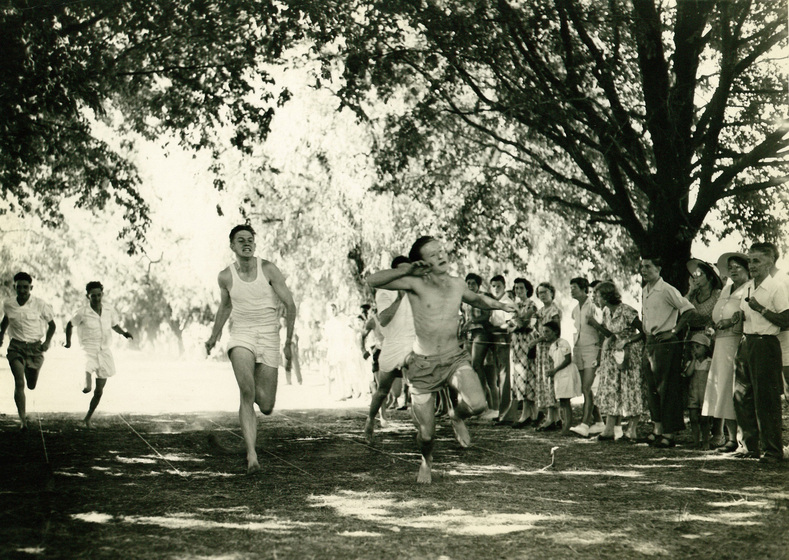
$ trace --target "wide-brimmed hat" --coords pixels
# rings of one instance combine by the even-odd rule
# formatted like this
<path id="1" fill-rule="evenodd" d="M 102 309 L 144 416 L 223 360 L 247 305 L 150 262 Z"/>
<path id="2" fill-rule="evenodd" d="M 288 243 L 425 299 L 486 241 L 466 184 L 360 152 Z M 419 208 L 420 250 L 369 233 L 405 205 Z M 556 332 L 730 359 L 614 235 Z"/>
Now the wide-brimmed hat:
<path id="1" fill-rule="evenodd" d="M 694 342 L 702 345 L 706 347 L 710 347 L 711 343 L 710 339 L 705 334 L 701 333 L 696 333 L 691 337 L 690 342 Z"/>
<path id="2" fill-rule="evenodd" d="M 747 263 L 748 262 L 748 258 L 746 254 L 738 252 L 727 252 L 720 256 L 717 262 L 717 267 L 722 277 L 729 277 L 728 266 L 728 262 L 730 258 L 735 257 L 739 258 L 743 260 Z M 747 265 L 746 268 L 747 271 Z"/>
<path id="3" fill-rule="evenodd" d="M 689 272 L 693 275 L 699 269 L 706 273 L 707 276 L 711 278 L 712 289 L 721 289 L 723 285 L 721 278 L 715 270 L 712 265 L 701 260 L 693 258 L 686 263 L 686 266 Z"/>

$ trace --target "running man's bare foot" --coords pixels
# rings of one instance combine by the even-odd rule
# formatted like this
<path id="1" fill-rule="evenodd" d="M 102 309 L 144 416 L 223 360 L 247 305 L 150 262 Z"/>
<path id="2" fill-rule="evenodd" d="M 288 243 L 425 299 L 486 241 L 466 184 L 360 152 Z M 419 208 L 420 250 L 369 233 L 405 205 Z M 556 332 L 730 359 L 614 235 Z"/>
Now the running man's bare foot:
<path id="1" fill-rule="evenodd" d="M 91 429 L 93 428 L 91 420 L 91 417 L 87 416 L 84 418 L 84 422 L 87 429 Z"/>
<path id="2" fill-rule="evenodd" d="M 368 417 L 366 420 L 364 430 L 364 436 L 367 442 L 371 444 L 373 443 L 374 427 L 374 421 Z"/>
<path id="3" fill-rule="evenodd" d="M 461 447 L 466 448 L 470 447 L 471 443 L 470 435 L 464 421 L 453 414 L 451 419 L 455 436 L 457 440 Z"/>
<path id="4" fill-rule="evenodd" d="M 247 475 L 252 475 L 257 473 L 261 471 L 261 468 L 258 462 L 258 459 L 256 454 L 252 455 L 248 455 L 247 459 L 248 463 L 247 470 Z"/>
<path id="5" fill-rule="evenodd" d="M 432 484 L 432 474 L 431 470 L 432 464 L 432 460 L 429 460 L 423 457 L 418 474 L 417 479 L 417 483 L 422 484 Z"/>
<path id="6" fill-rule="evenodd" d="M 26 419 L 22 419 L 21 421 L 20 419 L 20 431 L 26 431 L 28 428 L 28 424 Z"/>

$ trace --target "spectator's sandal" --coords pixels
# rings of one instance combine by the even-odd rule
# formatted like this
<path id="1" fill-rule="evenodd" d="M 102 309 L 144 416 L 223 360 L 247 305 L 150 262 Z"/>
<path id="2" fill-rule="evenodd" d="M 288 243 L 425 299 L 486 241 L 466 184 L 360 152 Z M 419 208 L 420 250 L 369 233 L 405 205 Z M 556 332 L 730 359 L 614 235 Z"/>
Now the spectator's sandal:
<path id="1" fill-rule="evenodd" d="M 653 446 L 658 441 L 661 436 L 657 435 L 653 433 L 651 433 L 645 437 L 637 439 L 637 443 L 645 443 L 651 446 Z"/>
<path id="2" fill-rule="evenodd" d="M 664 437 L 662 437 L 652 445 L 656 448 L 672 448 L 676 446 L 675 440 Z"/>

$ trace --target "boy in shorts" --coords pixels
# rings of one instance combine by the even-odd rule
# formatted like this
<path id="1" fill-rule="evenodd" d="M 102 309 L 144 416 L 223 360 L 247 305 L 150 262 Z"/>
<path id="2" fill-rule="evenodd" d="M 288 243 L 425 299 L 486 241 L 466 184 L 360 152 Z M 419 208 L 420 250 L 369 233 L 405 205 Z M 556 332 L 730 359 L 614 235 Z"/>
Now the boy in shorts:
<path id="1" fill-rule="evenodd" d="M 15 382 L 14 399 L 17 407 L 21 430 L 27 429 L 25 383 L 30 390 L 35 389 L 44 358 L 44 354 L 49 348 L 52 337 L 56 329 L 52 307 L 41 299 L 31 295 L 32 287 L 32 278 L 27 272 L 19 272 L 14 277 L 14 287 L 17 297 L 6 300 L 3 305 L 3 318 L 0 324 L 0 348 L 7 330 L 10 338 L 7 352 L 7 356 Z"/>

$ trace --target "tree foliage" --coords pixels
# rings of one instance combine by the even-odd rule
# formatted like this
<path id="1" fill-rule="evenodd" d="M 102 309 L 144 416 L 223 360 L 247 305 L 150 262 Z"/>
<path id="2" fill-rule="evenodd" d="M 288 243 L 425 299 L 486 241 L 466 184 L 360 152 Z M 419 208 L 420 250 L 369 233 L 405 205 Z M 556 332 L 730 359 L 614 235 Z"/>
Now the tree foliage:
<path id="1" fill-rule="evenodd" d="M 671 4 L 650 0 L 470 0 L 462 2 L 387 0 L 349 3 L 339 24 L 345 42 L 339 52 L 345 67 L 340 97 L 366 119 L 370 99 L 383 99 L 393 104 L 376 154 L 383 188 L 414 193 L 427 198 L 449 184 L 445 178 L 462 176 L 454 188 L 473 203 L 491 196 L 511 199 L 516 210 L 531 212 L 534 201 L 543 201 L 568 216 L 581 216 L 589 223 L 622 227 L 640 254 L 660 255 L 673 264 L 669 277 L 678 279 L 694 238 L 708 227 L 706 221 L 713 210 L 748 236 L 775 234 L 785 217 L 781 203 L 784 192 L 775 188 L 789 180 L 784 158 L 789 140 L 789 125 L 785 119 L 786 86 L 778 69 L 786 56 L 786 3 L 769 0 L 685 0 Z M 325 53 L 327 64 L 338 57 L 330 48 Z M 761 219 L 757 212 L 776 208 L 780 208 Z"/>
<path id="2" fill-rule="evenodd" d="M 261 64 L 278 60 L 284 47 L 300 36 L 302 13 L 276 2 L 264 0 L 134 2 L 119 0 L 68 2 L 49 0 L 30 2 L 22 0 L 5 2 L 0 7 L 0 43 L 4 57 L 0 69 L 0 189 L 6 210 L 23 215 L 35 214 L 52 226 L 63 222 L 60 202 L 71 195 L 79 207 L 102 209 L 111 201 L 125 210 L 125 226 L 121 234 L 140 241 L 149 225 L 148 206 L 139 194 L 140 180 L 135 165 L 93 134 L 93 123 L 121 112 L 123 128 L 153 138 L 173 131 L 183 148 L 211 150 L 215 155 L 230 145 L 248 154 L 252 146 L 266 137 L 275 107 L 287 100 L 288 91 L 277 90 Z M 222 187 L 221 169 L 216 168 L 216 187 Z M 217 137 L 218 129 L 230 131 L 227 137 Z"/>

